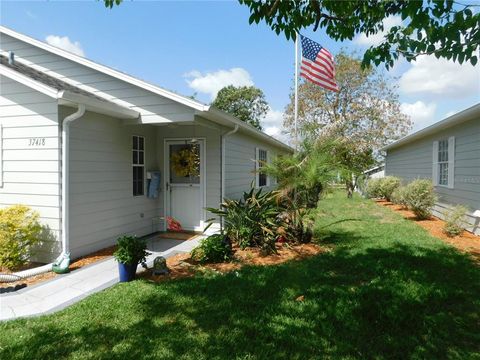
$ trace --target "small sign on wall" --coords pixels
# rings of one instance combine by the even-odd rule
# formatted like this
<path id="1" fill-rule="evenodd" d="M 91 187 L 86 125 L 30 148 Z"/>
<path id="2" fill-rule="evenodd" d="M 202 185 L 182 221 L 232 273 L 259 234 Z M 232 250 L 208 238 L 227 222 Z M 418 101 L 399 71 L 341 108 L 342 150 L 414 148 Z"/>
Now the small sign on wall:
<path id="1" fill-rule="evenodd" d="M 28 141 L 28 145 L 29 147 L 44 146 L 46 145 L 46 138 L 29 138 Z"/>

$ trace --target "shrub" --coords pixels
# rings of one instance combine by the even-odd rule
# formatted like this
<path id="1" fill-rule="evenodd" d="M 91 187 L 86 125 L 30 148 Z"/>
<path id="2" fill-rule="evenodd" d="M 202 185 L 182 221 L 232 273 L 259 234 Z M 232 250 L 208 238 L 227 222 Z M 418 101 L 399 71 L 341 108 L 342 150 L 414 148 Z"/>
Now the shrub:
<path id="1" fill-rule="evenodd" d="M 232 241 L 237 243 L 243 249 L 249 246 L 256 246 L 262 248 L 266 253 L 275 252 L 276 225 L 276 219 L 280 210 L 277 205 L 275 192 L 263 192 L 262 189 L 256 190 L 253 186 L 250 191 L 244 193 L 243 197 L 239 200 L 225 200 L 221 205 L 221 209 L 207 208 L 208 211 L 223 218 L 225 233 Z"/>
<path id="2" fill-rule="evenodd" d="M 8 269 L 14 269 L 26 264 L 33 253 L 33 246 L 39 243 L 42 228 L 38 220 L 40 215 L 26 206 L 20 205 L 15 205 L 0 210 L 0 267 L 4 267 Z"/>
<path id="3" fill-rule="evenodd" d="M 395 204 L 400 205 L 404 207 L 407 207 L 406 198 L 406 192 L 407 190 L 405 186 L 400 186 L 393 191 L 391 197 L 391 201 Z"/>
<path id="4" fill-rule="evenodd" d="M 366 186 L 366 193 L 369 198 L 378 198 L 382 197 L 380 189 L 381 182 L 381 178 L 374 178 L 368 180 Z"/>
<path id="5" fill-rule="evenodd" d="M 123 236 L 117 239 L 117 248 L 113 255 L 116 260 L 120 263 L 125 264 L 136 264 L 140 263 L 145 267 L 146 257 L 151 254 L 146 250 L 147 247 L 146 240 L 142 239 L 139 239 L 135 236 Z"/>
<path id="6" fill-rule="evenodd" d="M 433 186 L 432 185 L 431 180 L 423 179 L 419 179 L 413 181 L 406 186 L 405 195 L 405 201 L 409 209 L 413 211 L 418 219 L 428 219 L 431 215 L 431 208 L 434 206 L 436 199 Z"/>
<path id="7" fill-rule="evenodd" d="M 230 240 L 226 235 L 216 234 L 208 237 L 204 239 L 200 242 L 200 245 L 193 249 L 191 255 L 193 259 L 202 263 L 214 263 L 227 261 L 231 259 L 233 254 L 232 247 Z"/>
<path id="8" fill-rule="evenodd" d="M 396 177 L 392 176 L 387 176 L 385 177 L 380 179 L 380 182 L 379 189 L 381 197 L 387 200 L 387 201 L 391 201 L 392 194 L 396 188 L 400 187 L 400 179 Z"/>
<path id="9" fill-rule="evenodd" d="M 467 208 L 461 205 L 457 205 L 448 212 L 445 219 L 445 224 L 443 230 L 447 235 L 452 237 L 455 236 L 460 235 L 467 224 L 465 218 L 465 214 L 468 210 Z"/>
<path id="10" fill-rule="evenodd" d="M 311 227 L 311 222 L 308 218 L 309 211 L 306 209 L 299 208 L 301 209 L 292 209 L 286 210 L 279 215 L 279 226 L 277 230 L 277 234 L 281 237 L 283 237 L 286 242 L 301 243 L 308 243 L 311 241 L 313 233 Z"/>

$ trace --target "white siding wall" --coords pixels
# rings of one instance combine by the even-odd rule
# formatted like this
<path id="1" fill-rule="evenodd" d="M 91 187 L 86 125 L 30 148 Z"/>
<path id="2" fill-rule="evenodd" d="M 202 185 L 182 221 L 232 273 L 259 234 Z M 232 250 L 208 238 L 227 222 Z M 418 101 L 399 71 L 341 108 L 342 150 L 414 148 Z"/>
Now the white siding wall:
<path id="1" fill-rule="evenodd" d="M 70 238 L 72 256 L 76 257 L 110 245 L 114 244 L 118 236 L 125 234 L 146 235 L 157 230 L 152 224 L 152 218 L 160 216 L 159 199 L 150 199 L 145 196 L 134 197 L 132 193 L 132 135 L 145 136 L 145 145 L 146 157 L 145 170 L 156 170 L 158 162 L 156 131 L 151 125 L 123 125 L 121 120 L 93 113 L 87 112 L 85 116 L 71 124 L 70 143 Z M 75 110 L 60 107 L 62 117 Z"/>
<path id="2" fill-rule="evenodd" d="M 36 69 L 83 89 L 109 100 L 131 108 L 141 113 L 142 122 L 147 123 L 155 122 L 192 121 L 194 113 L 192 109 L 168 99 L 137 87 L 123 81 L 97 71 L 39 48 L 33 46 L 1 33 L 0 42 L 0 49 L 7 52 L 13 50 L 17 59 Z"/>
<path id="3" fill-rule="evenodd" d="M 255 168 L 256 148 L 261 148 L 267 150 L 270 159 L 271 159 L 286 152 L 282 150 L 242 133 L 236 133 L 226 137 L 225 162 L 225 197 L 233 199 L 237 199 L 241 197 L 244 191 L 249 191 L 251 184 L 255 179 Z M 264 187 L 269 190 L 275 187 L 274 181 L 270 181 L 271 187 Z"/>
<path id="4" fill-rule="evenodd" d="M 0 124 L 3 130 L 3 159 L 1 166 L 3 166 L 3 185 L 0 185 L 0 208 L 15 204 L 24 204 L 39 212 L 41 217 L 41 221 L 45 228 L 45 237 L 46 243 L 38 253 L 38 260 L 46 262 L 59 253 L 58 238 L 60 226 L 60 142 L 58 120 L 57 105 L 54 100 L 25 86 L 0 76 Z M 39 145 L 31 145 L 30 139 L 39 138 L 43 139 Z"/>

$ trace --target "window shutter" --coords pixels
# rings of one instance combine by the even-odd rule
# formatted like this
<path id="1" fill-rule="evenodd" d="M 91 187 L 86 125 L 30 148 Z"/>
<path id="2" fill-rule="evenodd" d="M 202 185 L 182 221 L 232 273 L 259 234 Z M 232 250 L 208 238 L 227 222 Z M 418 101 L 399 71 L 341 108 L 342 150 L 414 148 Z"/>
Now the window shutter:
<path id="1" fill-rule="evenodd" d="M 439 145 L 438 141 L 434 141 L 433 143 L 432 162 L 432 181 L 434 186 L 438 186 L 438 153 Z"/>
<path id="2" fill-rule="evenodd" d="M 266 186 L 270 186 L 271 185 L 271 181 L 270 176 L 267 175 Z M 267 164 L 270 164 L 270 151 L 267 150 Z"/>
<path id="3" fill-rule="evenodd" d="M 0 187 L 3 187 L 3 128 L 1 123 L 0 126 Z"/>
<path id="4" fill-rule="evenodd" d="M 453 137 L 449 137 L 448 142 L 448 188 L 454 189 L 455 167 L 455 137 L 451 136 Z"/>
<path id="5" fill-rule="evenodd" d="M 255 149 L 255 186 L 258 187 L 259 187 L 259 153 L 259 149 L 257 146 Z"/>

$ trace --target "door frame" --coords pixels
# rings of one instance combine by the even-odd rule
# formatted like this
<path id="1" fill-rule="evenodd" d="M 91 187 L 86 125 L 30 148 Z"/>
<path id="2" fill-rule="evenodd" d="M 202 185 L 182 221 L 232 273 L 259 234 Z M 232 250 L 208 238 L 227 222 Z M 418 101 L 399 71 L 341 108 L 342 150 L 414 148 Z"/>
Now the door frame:
<path id="1" fill-rule="evenodd" d="M 193 137 L 176 137 L 172 138 L 164 138 L 164 166 L 163 187 L 165 196 L 163 200 L 164 210 L 164 231 L 167 231 L 167 216 L 170 216 L 170 191 L 167 191 L 166 187 L 166 183 L 170 181 L 170 177 L 169 144 L 171 143 L 188 141 L 193 139 Z M 201 212 L 200 227 L 193 230 L 202 232 L 206 225 L 206 190 L 206 145 L 207 139 L 204 137 L 194 137 L 201 143 L 200 150 L 200 186 Z"/>

